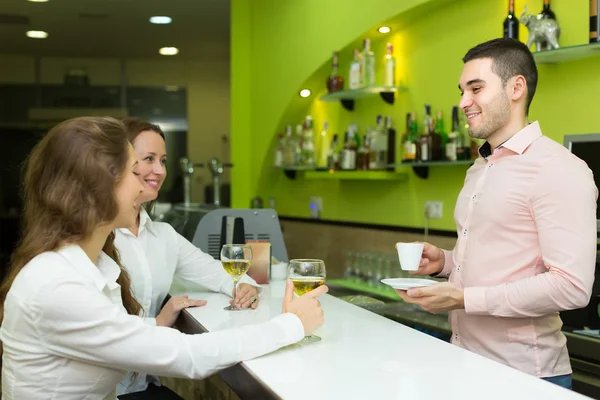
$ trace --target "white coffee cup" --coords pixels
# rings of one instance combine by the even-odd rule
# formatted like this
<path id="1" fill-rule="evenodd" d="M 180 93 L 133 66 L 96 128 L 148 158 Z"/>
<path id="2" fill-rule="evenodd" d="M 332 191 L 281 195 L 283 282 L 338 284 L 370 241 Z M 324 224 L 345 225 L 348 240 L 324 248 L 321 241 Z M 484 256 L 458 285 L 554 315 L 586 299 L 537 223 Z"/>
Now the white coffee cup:
<path id="1" fill-rule="evenodd" d="M 400 263 L 402 269 L 408 271 L 414 271 L 418 269 L 422 255 L 424 244 L 422 243 L 397 243 L 396 246 Z"/>

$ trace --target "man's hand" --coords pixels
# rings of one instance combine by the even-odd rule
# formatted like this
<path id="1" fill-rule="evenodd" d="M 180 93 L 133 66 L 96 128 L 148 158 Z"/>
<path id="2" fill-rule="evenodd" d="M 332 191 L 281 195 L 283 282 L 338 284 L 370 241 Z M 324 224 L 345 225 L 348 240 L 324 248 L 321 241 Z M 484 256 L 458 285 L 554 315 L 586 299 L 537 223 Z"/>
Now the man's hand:
<path id="1" fill-rule="evenodd" d="M 464 309 L 464 290 L 449 282 L 442 282 L 426 287 L 414 288 L 407 291 L 401 290 L 395 290 L 405 302 L 418 305 L 427 311 L 435 314 L 449 311 L 457 309 Z"/>

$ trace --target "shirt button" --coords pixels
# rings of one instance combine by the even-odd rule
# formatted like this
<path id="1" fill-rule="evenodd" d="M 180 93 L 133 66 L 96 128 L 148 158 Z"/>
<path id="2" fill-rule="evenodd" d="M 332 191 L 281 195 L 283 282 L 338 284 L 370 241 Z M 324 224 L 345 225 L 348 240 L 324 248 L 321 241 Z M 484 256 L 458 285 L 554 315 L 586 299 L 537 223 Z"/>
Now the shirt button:
<path id="1" fill-rule="evenodd" d="M 461 265 L 457 266 L 457 271 L 460 271 L 460 266 Z"/>
<path id="2" fill-rule="evenodd" d="M 474 196 L 473 194 L 472 199 L 474 202 L 477 196 L 475 195 Z"/>
<path id="3" fill-rule="evenodd" d="M 455 334 L 455 339 L 458 340 L 458 334 Z"/>
<path id="4" fill-rule="evenodd" d="M 465 228 L 463 231 L 463 236 L 466 236 L 467 232 L 467 231 Z"/>

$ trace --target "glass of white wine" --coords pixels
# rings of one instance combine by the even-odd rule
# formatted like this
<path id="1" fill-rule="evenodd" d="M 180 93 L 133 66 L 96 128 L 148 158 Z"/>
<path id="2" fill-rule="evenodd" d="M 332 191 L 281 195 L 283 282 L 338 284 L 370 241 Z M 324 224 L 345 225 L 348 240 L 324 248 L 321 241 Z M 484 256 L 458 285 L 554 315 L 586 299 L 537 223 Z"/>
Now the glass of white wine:
<path id="1" fill-rule="evenodd" d="M 232 278 L 234 283 L 233 300 L 230 306 L 225 307 L 224 310 L 235 311 L 243 310 L 243 309 L 237 307 L 235 300 L 237 292 L 237 285 L 242 276 L 247 272 L 251 264 L 252 258 L 252 250 L 250 245 L 244 244 L 225 244 L 222 248 L 220 258 L 224 269 Z M 248 310 L 251 308 L 248 308 L 244 310 Z"/>
<path id="2" fill-rule="evenodd" d="M 301 296 L 310 291 L 317 288 L 325 283 L 326 274 L 326 270 L 324 261 L 316 259 L 295 259 L 290 261 L 288 267 L 288 278 L 291 279 L 294 285 L 294 292 L 297 296 Z M 318 336 L 309 334 L 300 341 L 300 344 L 317 342 L 322 339 Z"/>

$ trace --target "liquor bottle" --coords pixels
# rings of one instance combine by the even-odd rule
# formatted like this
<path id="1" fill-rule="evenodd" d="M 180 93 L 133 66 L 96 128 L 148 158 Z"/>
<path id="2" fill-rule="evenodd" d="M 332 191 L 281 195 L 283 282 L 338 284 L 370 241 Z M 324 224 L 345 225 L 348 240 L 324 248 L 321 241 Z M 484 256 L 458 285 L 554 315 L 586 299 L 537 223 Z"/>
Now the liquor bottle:
<path id="1" fill-rule="evenodd" d="M 332 63 L 332 70 L 330 75 L 327 80 L 327 89 L 329 93 L 338 91 L 343 90 L 344 82 L 343 77 L 339 76 L 338 71 L 338 51 L 333 52 Z"/>
<path id="2" fill-rule="evenodd" d="M 544 0 L 543 7 L 543 8 L 538 17 L 538 18 L 545 19 L 550 19 L 557 20 L 556 17 L 555 13 L 551 10 L 550 0 Z M 545 41 L 541 41 L 541 50 L 548 50 L 552 49 L 549 43 Z M 558 31 L 557 36 L 559 33 Z"/>
<path id="3" fill-rule="evenodd" d="M 369 168 L 373 170 L 386 170 L 387 164 L 388 138 L 382 115 L 377 115 L 376 122 L 376 128 L 371 131 L 370 138 L 371 138 L 370 145 L 370 164 Z"/>
<path id="4" fill-rule="evenodd" d="M 511 38 L 519 41 L 519 21 L 516 17 L 514 13 L 514 0 L 509 0 L 509 9 L 508 14 L 504 21 L 503 26 L 504 34 L 504 38 Z"/>
<path id="5" fill-rule="evenodd" d="M 589 33 L 589 43 L 595 43 L 600 41 L 600 18 L 598 18 L 598 11 L 600 8 L 600 0 L 589 0 L 590 15 L 589 20 L 590 20 Z"/>
<path id="6" fill-rule="evenodd" d="M 453 106 L 452 111 L 452 131 L 451 133 L 454 137 L 454 143 L 450 145 L 450 139 L 446 146 L 446 157 L 449 161 L 462 160 L 466 160 L 465 151 L 465 140 L 464 136 L 463 131 L 460 126 L 459 119 L 459 106 Z"/>
<path id="7" fill-rule="evenodd" d="M 351 128 L 345 133 L 344 145 L 341 156 L 340 169 L 343 170 L 356 170 L 356 148 L 354 138 L 354 133 Z"/>
<path id="8" fill-rule="evenodd" d="M 445 148 L 448 139 L 448 135 L 445 131 L 442 111 L 438 109 L 438 111 L 435 123 L 435 127 L 434 131 L 432 135 L 432 160 L 444 160 Z"/>
<path id="9" fill-rule="evenodd" d="M 286 129 L 286 133 L 284 145 L 285 145 L 284 162 L 284 166 L 295 166 L 298 164 L 299 152 L 299 142 L 297 137 L 293 135 L 292 126 L 287 124 Z"/>
<path id="10" fill-rule="evenodd" d="M 340 156 L 338 138 L 338 134 L 334 134 L 328 154 L 327 161 L 327 168 L 334 171 L 340 169 Z"/>
<path id="11" fill-rule="evenodd" d="M 301 164 L 306 166 L 315 167 L 315 153 L 314 138 L 313 123 L 312 118 L 309 114 L 305 119 L 302 130 L 302 141 Z"/>
<path id="12" fill-rule="evenodd" d="M 330 142 L 328 140 L 328 123 L 326 120 L 323 124 L 323 129 L 320 136 L 319 151 L 319 160 L 316 167 L 323 168 L 327 167 L 328 163 L 328 158 Z"/>
<path id="13" fill-rule="evenodd" d="M 433 121 L 431 117 L 430 105 L 426 103 L 425 108 L 425 114 L 423 122 L 423 131 L 419 141 L 420 156 L 419 161 L 431 161 L 432 159 L 431 149 L 432 147 L 431 133 L 433 132 Z"/>
<path id="14" fill-rule="evenodd" d="M 275 150 L 274 159 L 274 167 L 280 168 L 284 165 L 285 147 L 284 141 L 284 137 L 282 134 L 278 134 L 277 137 L 277 142 Z"/>
<path id="15" fill-rule="evenodd" d="M 394 165 L 396 162 L 396 130 L 393 128 L 391 116 L 386 116 L 385 118 L 386 124 L 385 122 L 387 133 L 387 144 L 388 142 L 387 149 L 387 169 L 392 172 L 395 168 Z"/>
<path id="16" fill-rule="evenodd" d="M 375 86 L 375 57 L 374 53 L 370 48 L 370 39 L 364 39 L 363 44 L 363 51 L 361 55 L 361 62 L 362 84 L 364 86 Z"/>
<path id="17" fill-rule="evenodd" d="M 418 125 L 416 121 L 416 113 L 412 112 L 408 118 L 407 124 L 409 125 L 407 131 L 407 136 L 406 140 L 404 144 L 404 161 L 413 162 L 417 160 L 419 155 L 418 138 Z"/>
<path id="18" fill-rule="evenodd" d="M 356 170 L 369 170 L 370 150 L 370 139 L 368 135 L 365 135 L 362 145 L 358 149 L 356 155 Z"/>
<path id="19" fill-rule="evenodd" d="M 349 72 L 349 80 L 348 78 L 349 85 L 349 89 L 357 89 L 361 88 L 361 63 L 358 48 L 353 51 L 353 59 L 350 65 Z"/>
<path id="20" fill-rule="evenodd" d="M 384 58 L 384 86 L 396 86 L 395 71 L 395 63 L 396 65 L 395 59 L 393 55 L 393 46 L 391 43 L 387 43 L 386 48 L 386 54 Z"/>

